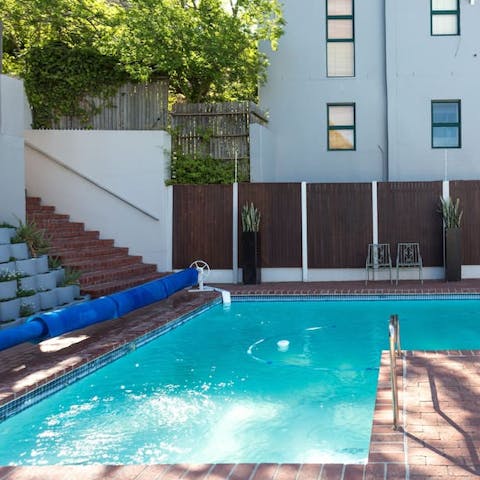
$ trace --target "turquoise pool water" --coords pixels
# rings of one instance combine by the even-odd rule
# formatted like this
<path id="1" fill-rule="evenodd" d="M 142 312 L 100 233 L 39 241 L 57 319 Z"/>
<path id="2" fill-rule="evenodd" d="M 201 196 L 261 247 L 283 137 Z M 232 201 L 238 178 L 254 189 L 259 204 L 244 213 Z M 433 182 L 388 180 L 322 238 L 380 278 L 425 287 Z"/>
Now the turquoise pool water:
<path id="1" fill-rule="evenodd" d="M 228 310 L 218 305 L 165 335 L 0 424 L 0 465 L 173 463 L 254 462 L 364 462 L 367 456 L 381 349 L 388 348 L 388 320 L 391 313 L 398 313 L 401 321 L 402 347 L 406 349 L 480 349 L 480 300 L 401 301 L 234 302 Z M 290 342 L 288 351 L 279 351 L 276 343 L 282 339 Z"/>

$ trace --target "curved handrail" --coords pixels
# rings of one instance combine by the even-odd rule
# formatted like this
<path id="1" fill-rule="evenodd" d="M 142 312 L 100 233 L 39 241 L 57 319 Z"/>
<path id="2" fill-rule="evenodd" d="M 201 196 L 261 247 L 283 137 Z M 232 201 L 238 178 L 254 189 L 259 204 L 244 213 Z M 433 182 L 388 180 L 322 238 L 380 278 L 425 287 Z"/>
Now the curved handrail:
<path id="1" fill-rule="evenodd" d="M 134 204 L 107 188 L 101 185 L 94 180 L 90 178 L 79 172 L 73 168 L 67 165 L 60 160 L 36 146 L 29 141 L 25 140 L 25 145 L 44 156 L 56 164 L 60 166 L 79 177 L 124 203 L 134 209 L 154 220 L 159 222 L 159 218 Z"/>

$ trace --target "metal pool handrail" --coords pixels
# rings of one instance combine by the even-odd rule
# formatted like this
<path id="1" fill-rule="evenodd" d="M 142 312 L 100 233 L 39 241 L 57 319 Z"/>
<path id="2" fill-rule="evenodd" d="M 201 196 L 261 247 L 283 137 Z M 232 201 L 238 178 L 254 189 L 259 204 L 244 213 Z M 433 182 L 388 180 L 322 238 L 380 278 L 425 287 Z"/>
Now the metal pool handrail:
<path id="1" fill-rule="evenodd" d="M 397 374 L 397 367 L 396 363 L 397 357 L 401 357 L 402 355 L 400 343 L 400 329 L 398 315 L 391 315 L 389 323 L 389 332 L 390 354 L 390 377 L 392 389 L 393 424 L 393 429 L 398 431 L 399 417 L 398 395 Z"/>

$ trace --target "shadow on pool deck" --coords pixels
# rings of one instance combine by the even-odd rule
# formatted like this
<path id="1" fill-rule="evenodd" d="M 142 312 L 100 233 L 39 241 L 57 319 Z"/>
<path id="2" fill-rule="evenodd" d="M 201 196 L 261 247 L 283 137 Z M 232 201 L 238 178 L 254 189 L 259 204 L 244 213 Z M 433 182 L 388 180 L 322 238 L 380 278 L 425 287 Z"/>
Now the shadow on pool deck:
<path id="1" fill-rule="evenodd" d="M 392 412 L 387 355 L 382 354 L 368 465 L 277 464 L 157 465 L 116 465 L 21 467 L 0 467 L 0 480 L 114 479 L 119 480 L 192 480 L 196 479 L 213 480 L 340 480 L 448 478 L 478 478 L 480 474 L 480 416 L 477 412 L 480 407 L 480 352 L 408 352 L 404 361 L 406 376 L 399 379 L 403 430 L 395 433 L 391 427 Z M 24 344 L 0 353 L 0 406 L 72 370 L 216 298 L 214 293 L 193 294 L 183 291 L 166 300 L 134 312 L 120 319 L 108 321 L 37 344 Z M 453 283 L 427 281 L 423 286 L 417 282 L 401 282 L 397 288 L 386 282 L 371 282 L 367 287 L 361 282 L 274 283 L 258 285 L 221 285 L 236 294 L 351 294 L 420 293 L 480 293 L 480 280 L 466 280 Z M 2 439 L 0 448 L 8 448 L 8 440 Z"/>

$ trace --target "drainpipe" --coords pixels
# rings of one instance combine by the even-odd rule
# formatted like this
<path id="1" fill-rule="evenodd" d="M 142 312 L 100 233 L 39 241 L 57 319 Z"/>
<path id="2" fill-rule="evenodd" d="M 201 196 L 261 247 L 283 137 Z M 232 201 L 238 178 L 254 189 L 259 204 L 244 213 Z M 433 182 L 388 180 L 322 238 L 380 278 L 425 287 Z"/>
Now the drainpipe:
<path id="1" fill-rule="evenodd" d="M 388 74 L 387 31 L 387 23 L 388 19 L 387 10 L 387 4 L 388 0 L 384 0 L 383 4 L 384 22 L 384 80 L 385 102 L 385 117 L 386 145 L 385 143 L 386 150 L 383 156 L 383 181 L 390 181 L 389 162 L 389 134 L 390 136 L 389 127 L 389 91 Z"/>

